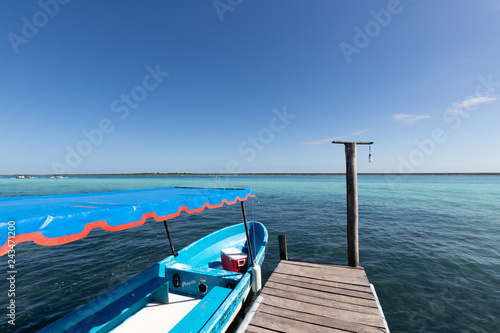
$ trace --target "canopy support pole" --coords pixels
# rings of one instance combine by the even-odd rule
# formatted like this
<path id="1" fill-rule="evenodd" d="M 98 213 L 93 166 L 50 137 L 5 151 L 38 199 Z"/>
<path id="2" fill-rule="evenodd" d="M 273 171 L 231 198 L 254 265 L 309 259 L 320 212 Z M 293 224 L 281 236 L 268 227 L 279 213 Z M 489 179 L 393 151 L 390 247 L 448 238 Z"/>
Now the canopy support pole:
<path id="1" fill-rule="evenodd" d="M 254 261 L 252 248 L 251 241 L 248 228 L 246 215 L 243 201 L 240 201 L 243 219 L 245 230 L 247 241 L 249 253 L 250 263 L 251 265 L 249 266 L 253 267 L 254 265 Z"/>
<path id="2" fill-rule="evenodd" d="M 250 262 L 250 266 L 252 270 L 251 279 L 252 291 L 257 294 L 262 288 L 261 269 L 258 264 L 254 262 L 252 246 L 248 228 L 246 215 L 243 201 L 240 201 L 245 230 L 247 240 Z"/>
<path id="3" fill-rule="evenodd" d="M 176 256 L 177 258 L 178 254 L 175 250 L 173 244 L 170 233 L 168 227 L 167 222 L 165 219 L 164 224 L 168 238 L 171 250 L 175 258 Z"/>

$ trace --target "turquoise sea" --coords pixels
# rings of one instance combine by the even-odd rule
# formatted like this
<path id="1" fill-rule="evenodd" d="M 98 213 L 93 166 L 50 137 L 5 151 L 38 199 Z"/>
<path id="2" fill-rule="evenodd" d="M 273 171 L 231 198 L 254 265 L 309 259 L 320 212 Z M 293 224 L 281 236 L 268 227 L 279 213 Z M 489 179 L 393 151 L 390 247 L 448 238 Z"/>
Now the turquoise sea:
<path id="1" fill-rule="evenodd" d="M 500 176 L 358 176 L 359 200 L 360 261 L 377 292 L 392 332 L 500 332 Z M 344 176 L 222 176 L 218 179 L 212 176 L 157 177 L 72 177 L 64 179 L 35 178 L 25 179 L 0 178 L 0 196 L 63 194 L 173 186 L 212 187 L 252 187 L 258 196 L 246 203 L 248 219 L 260 221 L 268 227 L 270 243 L 263 269 L 265 281 L 279 262 L 278 234 L 287 234 L 289 256 L 296 259 L 346 265 L 346 205 Z M 168 243 L 162 223 L 149 221 L 144 226 L 112 233 L 94 229 L 85 239 L 59 246 L 45 247 L 23 242 L 16 247 L 16 326 L 8 324 L 7 309 L 8 303 L 7 256 L 0 257 L 3 277 L 0 283 L 0 305 L 4 310 L 0 322 L 0 332 L 34 332 L 170 254 Z M 168 224 L 177 250 L 214 230 L 242 221 L 239 204 L 190 215 L 182 215 Z"/>

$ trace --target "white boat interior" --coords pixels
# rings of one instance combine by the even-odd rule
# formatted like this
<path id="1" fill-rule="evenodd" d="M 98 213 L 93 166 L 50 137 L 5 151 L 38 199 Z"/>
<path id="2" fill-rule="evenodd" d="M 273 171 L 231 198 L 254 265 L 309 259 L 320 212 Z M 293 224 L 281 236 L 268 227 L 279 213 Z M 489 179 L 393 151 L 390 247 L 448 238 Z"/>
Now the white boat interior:
<path id="1" fill-rule="evenodd" d="M 171 293 L 169 295 L 169 303 L 167 304 L 155 302 L 150 303 L 138 312 L 129 318 L 113 330 L 110 332 L 119 333 L 134 333 L 143 331 L 147 324 L 147 331 L 152 333 L 161 332 L 168 332 L 200 302 L 201 298 L 197 298 Z"/>

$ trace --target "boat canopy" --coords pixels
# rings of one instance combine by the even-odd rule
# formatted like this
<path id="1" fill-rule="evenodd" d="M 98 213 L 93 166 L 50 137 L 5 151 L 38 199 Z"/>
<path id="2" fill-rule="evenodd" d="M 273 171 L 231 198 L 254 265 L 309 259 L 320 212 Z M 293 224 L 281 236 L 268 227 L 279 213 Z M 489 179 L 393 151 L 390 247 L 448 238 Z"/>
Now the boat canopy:
<path id="1" fill-rule="evenodd" d="M 6 197 L 0 199 L 0 256 L 6 254 L 16 244 L 21 242 L 32 241 L 44 246 L 64 244 L 83 238 L 94 228 L 101 228 L 107 231 L 117 231 L 135 227 L 144 224 L 147 218 L 153 218 L 158 221 L 164 221 L 178 216 L 183 211 L 189 214 L 203 211 L 207 207 L 211 209 L 222 207 L 224 203 L 228 205 L 243 201 L 255 195 L 252 189 L 220 189 L 198 188 L 165 187 L 149 189 L 66 195 Z"/>

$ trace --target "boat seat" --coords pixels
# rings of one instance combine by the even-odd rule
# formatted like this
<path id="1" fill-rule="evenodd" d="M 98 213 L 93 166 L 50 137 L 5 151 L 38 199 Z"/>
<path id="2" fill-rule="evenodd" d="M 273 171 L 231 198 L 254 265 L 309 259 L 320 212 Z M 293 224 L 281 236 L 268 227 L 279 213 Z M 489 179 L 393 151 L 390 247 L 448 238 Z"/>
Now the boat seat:
<path id="1" fill-rule="evenodd" d="M 75 319 L 68 322 L 78 323 L 70 329 L 83 332 L 108 332 L 151 302 L 168 303 L 169 285 L 168 279 L 164 277 L 155 277 L 138 285 L 135 283 L 117 287 L 122 288 L 121 292 L 107 292 L 92 302 L 74 311 L 68 318 Z M 43 332 L 55 332 L 64 331 L 68 328 L 66 322 L 56 322 L 42 329 Z"/>
<path id="2" fill-rule="evenodd" d="M 100 332 L 106 332 L 115 327 L 126 319 L 133 315 L 151 302 L 168 303 L 168 297 L 169 283 L 165 277 L 159 277 L 147 282 L 110 304 L 95 315 L 97 319 L 98 317 L 102 323 L 98 329 L 93 331 L 93 333 Z"/>
<path id="3" fill-rule="evenodd" d="M 202 300 L 168 333 L 198 332 L 202 329 L 204 325 L 208 322 L 213 315 L 219 308 L 233 290 L 217 286 L 212 288 Z"/>

